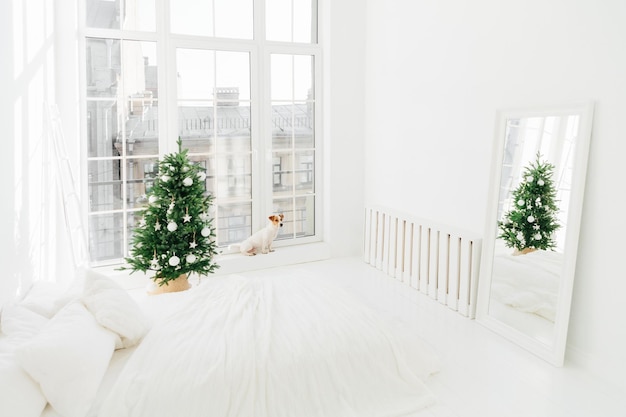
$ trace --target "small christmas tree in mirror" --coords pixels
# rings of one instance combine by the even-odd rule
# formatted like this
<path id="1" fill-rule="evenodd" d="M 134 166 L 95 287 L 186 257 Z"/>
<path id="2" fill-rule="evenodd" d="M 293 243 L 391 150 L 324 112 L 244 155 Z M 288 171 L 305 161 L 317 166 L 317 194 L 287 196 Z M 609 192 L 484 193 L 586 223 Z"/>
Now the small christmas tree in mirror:
<path id="1" fill-rule="evenodd" d="M 165 155 L 159 163 L 158 175 L 148 195 L 148 205 L 142 212 L 143 216 L 138 227 L 135 228 L 129 257 L 124 258 L 129 265 L 121 268 L 136 271 L 154 271 L 153 281 L 159 285 L 154 292 L 178 291 L 190 288 L 187 279 L 189 274 L 207 275 L 219 267 L 214 261 L 217 249 L 214 239 L 215 231 L 209 214 L 214 196 L 205 192 L 205 183 L 206 175 L 203 169 L 189 160 L 186 149 L 182 149 L 182 140 L 178 138 L 178 152 Z"/>
<path id="2" fill-rule="evenodd" d="M 554 170 L 554 165 L 541 160 L 541 154 L 537 153 L 535 161 L 525 168 L 519 186 L 512 192 L 512 202 L 513 206 L 510 211 L 505 213 L 502 220 L 497 222 L 500 232 L 498 237 L 504 240 L 507 247 L 516 249 L 514 254 L 525 254 L 538 249 L 543 250 L 554 249 L 556 245 L 554 238 L 554 233 L 560 226 L 558 222 L 558 208 L 556 204 L 556 190 L 552 178 Z"/>

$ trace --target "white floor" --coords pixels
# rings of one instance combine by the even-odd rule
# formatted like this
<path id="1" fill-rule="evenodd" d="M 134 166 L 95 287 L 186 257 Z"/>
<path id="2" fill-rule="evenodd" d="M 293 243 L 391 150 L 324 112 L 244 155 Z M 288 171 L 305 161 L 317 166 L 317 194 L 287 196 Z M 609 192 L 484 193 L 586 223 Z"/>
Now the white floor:
<path id="1" fill-rule="evenodd" d="M 392 323 L 398 321 L 409 327 L 437 352 L 441 361 L 441 370 L 425 381 L 437 398 L 437 404 L 411 417 L 626 417 L 626 395 L 569 362 L 562 368 L 554 367 L 498 336 L 475 321 L 464 317 L 406 286 L 363 262 L 359 257 L 302 264 L 280 268 L 282 272 L 291 269 L 295 272 L 302 269 L 316 274 L 320 279 L 329 280 L 357 295 L 367 304 L 378 311 Z M 245 273 L 254 275 L 273 274 L 273 269 Z"/>

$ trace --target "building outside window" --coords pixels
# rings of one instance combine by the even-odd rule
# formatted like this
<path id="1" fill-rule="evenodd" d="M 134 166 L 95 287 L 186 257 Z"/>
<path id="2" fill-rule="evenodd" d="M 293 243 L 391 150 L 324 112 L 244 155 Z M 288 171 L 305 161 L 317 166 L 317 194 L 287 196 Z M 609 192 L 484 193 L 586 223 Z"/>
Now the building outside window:
<path id="1" fill-rule="evenodd" d="M 147 195 L 158 173 L 158 158 L 177 149 L 176 141 L 180 138 L 191 159 L 206 169 L 206 191 L 215 197 L 213 213 L 218 245 L 224 249 L 264 226 L 268 215 L 277 211 L 285 214 L 285 221 L 278 238 L 284 245 L 320 240 L 321 198 L 316 181 L 319 175 L 319 107 L 321 52 L 317 37 L 317 0 L 86 0 L 84 7 L 84 73 L 82 109 L 85 146 L 88 205 L 87 220 L 92 264 L 118 263 L 127 255 L 134 230 L 148 201 Z"/>

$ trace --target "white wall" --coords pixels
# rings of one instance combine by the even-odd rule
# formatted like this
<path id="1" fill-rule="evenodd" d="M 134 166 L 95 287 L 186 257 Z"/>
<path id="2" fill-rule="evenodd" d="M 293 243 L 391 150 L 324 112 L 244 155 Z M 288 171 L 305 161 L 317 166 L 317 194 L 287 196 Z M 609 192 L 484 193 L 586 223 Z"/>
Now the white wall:
<path id="1" fill-rule="evenodd" d="M 324 236 L 331 246 L 331 255 L 336 256 L 359 255 L 362 250 L 363 218 L 364 214 L 364 184 L 363 180 L 364 162 L 364 150 L 365 74 L 363 70 L 365 53 L 365 9 L 361 0 L 351 0 L 337 1 L 327 0 L 322 2 L 323 11 L 324 81 L 324 146 L 323 150 L 324 158 L 325 229 Z"/>
<path id="2" fill-rule="evenodd" d="M 3 144 L 3 162 L 0 166 L 4 192 L 0 211 L 3 273 L 0 282 L 0 306 L 36 280 L 46 280 L 60 268 L 63 260 L 58 258 L 57 249 L 60 245 L 57 237 L 61 218 L 53 203 L 58 196 L 52 175 L 46 137 L 44 102 L 53 103 L 55 99 L 55 26 L 52 0 L 29 1 L 21 0 L 0 2 L 0 49 L 2 53 L 2 62 L 0 76 L 2 88 L 0 114 L 2 130 L 5 137 Z"/>
<path id="3" fill-rule="evenodd" d="M 521 2 L 494 0 L 369 0 L 367 4 L 366 109 L 365 200 L 482 233 L 484 226 L 496 108 L 554 104 L 592 98 L 596 104 L 568 344 L 568 358 L 582 363 L 604 377 L 625 387 L 626 318 L 623 297 L 626 292 L 626 277 L 622 263 L 624 245 L 621 240 L 626 233 L 626 194 L 624 190 L 626 143 L 623 124 L 626 113 L 626 3 L 620 0 L 532 0 Z"/>

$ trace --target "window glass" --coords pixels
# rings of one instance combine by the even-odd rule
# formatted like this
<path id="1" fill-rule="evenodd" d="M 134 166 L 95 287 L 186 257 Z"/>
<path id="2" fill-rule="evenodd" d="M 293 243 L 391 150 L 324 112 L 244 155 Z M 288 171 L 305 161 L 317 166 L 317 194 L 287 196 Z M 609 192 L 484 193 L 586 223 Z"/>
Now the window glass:
<path id="1" fill-rule="evenodd" d="M 126 248 L 124 245 L 124 217 L 123 213 L 112 213 L 108 214 L 97 214 L 89 216 L 89 249 L 92 256 L 92 261 L 104 261 L 108 260 L 119 259 L 125 256 Z M 94 260 L 94 253 L 96 256 Z"/>
<path id="2" fill-rule="evenodd" d="M 240 39 L 253 39 L 253 0 L 207 0 L 203 1 L 191 0 L 177 0 L 170 2 L 170 22 L 172 32 L 180 34 Z"/>
<path id="3" fill-rule="evenodd" d="M 266 39 L 273 41 L 309 43 L 317 43 L 317 0 L 266 0 Z"/>
<path id="4" fill-rule="evenodd" d="M 249 52 L 219 51 L 204 49 L 189 49 L 179 48 L 177 52 L 177 73 L 179 77 L 178 101 L 179 133 L 183 145 L 195 157 L 205 160 L 207 172 L 207 190 L 213 194 L 217 206 L 222 207 L 218 218 L 221 229 L 217 236 L 218 246 L 227 246 L 235 236 L 240 236 L 247 226 L 247 234 L 251 233 L 251 221 L 245 221 L 222 219 L 221 216 L 244 219 L 244 215 L 232 214 L 232 210 L 248 212 L 252 206 L 252 107 L 250 99 L 250 56 Z"/>
<path id="5" fill-rule="evenodd" d="M 156 31 L 155 0 L 86 0 L 86 23 L 88 27 L 97 28 L 120 29 L 143 31 Z"/>
<path id="6" fill-rule="evenodd" d="M 271 58 L 272 142 L 272 177 L 273 203 L 276 211 L 285 213 L 287 227 L 282 230 L 278 238 L 287 239 L 310 236 L 315 233 L 314 221 L 315 167 L 316 154 L 314 136 L 315 97 L 313 93 L 314 61 L 313 56 L 303 55 L 272 54 Z"/>

